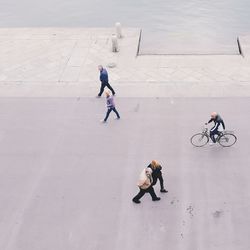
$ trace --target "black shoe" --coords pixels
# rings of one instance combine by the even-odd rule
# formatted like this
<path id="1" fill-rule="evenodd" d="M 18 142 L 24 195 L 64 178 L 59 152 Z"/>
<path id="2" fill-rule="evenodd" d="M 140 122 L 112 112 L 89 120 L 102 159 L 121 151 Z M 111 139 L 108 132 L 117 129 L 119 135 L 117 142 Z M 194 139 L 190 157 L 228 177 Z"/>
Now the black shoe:
<path id="1" fill-rule="evenodd" d="M 168 191 L 163 188 L 163 189 L 160 190 L 161 193 L 167 193 Z"/>
<path id="2" fill-rule="evenodd" d="M 154 201 L 158 201 L 162 199 L 159 197 L 154 198 L 152 200 Z"/>
<path id="3" fill-rule="evenodd" d="M 136 199 L 132 199 L 133 202 L 138 204 L 142 202 L 141 201 Z"/>

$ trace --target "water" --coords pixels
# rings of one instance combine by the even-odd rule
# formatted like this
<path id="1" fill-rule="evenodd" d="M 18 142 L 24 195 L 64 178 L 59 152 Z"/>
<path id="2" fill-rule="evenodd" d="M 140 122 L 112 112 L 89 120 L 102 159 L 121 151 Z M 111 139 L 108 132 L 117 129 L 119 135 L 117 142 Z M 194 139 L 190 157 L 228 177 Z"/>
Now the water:
<path id="1" fill-rule="evenodd" d="M 250 32 L 250 0 L 206 0 L 155 0 L 153 1 L 147 0 L 53 0 L 0 0 L 0 27 L 46 27 L 50 26 L 69 27 L 111 27 L 115 22 L 120 21 L 124 26 L 139 27 L 143 29 L 142 46 L 141 51 L 146 53 L 163 52 L 179 53 L 206 52 L 233 52 L 236 48 L 236 37 L 243 34 Z"/>

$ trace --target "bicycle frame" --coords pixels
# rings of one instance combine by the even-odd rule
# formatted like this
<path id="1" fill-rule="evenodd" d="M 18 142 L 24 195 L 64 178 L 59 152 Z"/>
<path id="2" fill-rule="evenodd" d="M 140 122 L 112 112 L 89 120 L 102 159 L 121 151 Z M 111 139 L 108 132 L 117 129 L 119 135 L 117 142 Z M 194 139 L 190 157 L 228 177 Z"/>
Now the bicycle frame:
<path id="1" fill-rule="evenodd" d="M 235 136 L 233 131 L 227 131 L 219 132 L 219 130 L 217 136 L 215 139 L 217 143 L 224 147 L 229 147 L 233 145 L 237 141 L 237 137 Z M 201 132 L 196 134 L 191 137 L 191 142 L 194 146 L 199 147 L 201 147 L 205 145 L 210 141 L 211 141 L 210 134 L 210 130 L 207 128 L 209 127 L 203 127 Z M 198 146 L 195 141 L 196 140 L 197 140 L 198 138 Z M 207 139 L 202 139 L 205 137 Z"/>

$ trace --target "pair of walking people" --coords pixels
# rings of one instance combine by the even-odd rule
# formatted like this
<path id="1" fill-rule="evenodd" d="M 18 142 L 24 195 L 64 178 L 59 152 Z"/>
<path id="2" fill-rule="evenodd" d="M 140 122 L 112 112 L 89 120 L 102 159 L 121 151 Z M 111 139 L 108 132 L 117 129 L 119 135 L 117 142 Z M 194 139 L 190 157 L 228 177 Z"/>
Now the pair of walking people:
<path id="1" fill-rule="evenodd" d="M 97 97 L 101 97 L 102 93 L 103 94 L 105 87 L 109 88 L 110 90 L 110 91 L 105 91 L 106 99 L 107 110 L 105 118 L 102 120 L 101 121 L 102 123 L 106 123 L 111 112 L 113 111 L 116 115 L 117 116 L 116 119 L 120 119 L 120 116 L 117 110 L 116 109 L 114 99 L 115 92 L 109 83 L 107 70 L 101 65 L 99 65 L 98 68 L 100 72 L 100 78 L 101 84 L 100 91 L 97 96 Z M 111 91 L 111 93 L 109 92 Z M 110 94 L 112 93 L 112 95 Z"/>
<path id="2" fill-rule="evenodd" d="M 162 171 L 162 166 L 155 160 L 153 160 L 146 169 L 143 170 L 141 174 L 138 182 L 139 192 L 132 200 L 134 203 L 140 203 L 140 199 L 146 194 L 144 193 L 148 193 L 150 194 L 153 201 L 158 201 L 162 198 L 156 196 L 153 186 L 157 183 L 158 178 L 159 179 L 160 185 L 160 192 L 165 193 L 169 192 L 164 188 L 164 181 L 163 179 L 161 169 Z"/>

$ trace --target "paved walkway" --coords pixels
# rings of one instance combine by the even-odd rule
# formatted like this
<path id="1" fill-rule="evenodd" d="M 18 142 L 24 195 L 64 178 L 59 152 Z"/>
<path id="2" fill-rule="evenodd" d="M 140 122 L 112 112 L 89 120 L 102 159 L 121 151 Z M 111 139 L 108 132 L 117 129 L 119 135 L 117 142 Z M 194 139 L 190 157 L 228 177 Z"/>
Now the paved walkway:
<path id="1" fill-rule="evenodd" d="M 250 95 L 250 37 L 241 37 L 243 56 L 136 56 L 139 34 L 139 29 L 124 29 L 124 38 L 119 40 L 120 52 L 111 53 L 110 37 L 113 29 L 66 29 L 48 28 L 28 29 L 0 29 L 0 167 L 0 250 L 80 250 L 84 249 L 125 250 L 148 249 L 195 250 L 245 250 L 250 248 L 248 233 L 250 221 L 249 202 L 250 185 L 249 176 L 249 105 Z M 189 143 L 190 136 L 200 130 L 200 125 L 207 121 L 209 113 L 214 110 L 219 110 L 225 120 L 227 128 L 235 130 L 238 137 L 237 143 L 232 148 L 223 148 L 218 145 L 196 149 Z M 163 163 L 166 186 L 169 191 L 166 195 L 160 194 L 158 185 L 155 190 L 163 199 L 154 204 L 147 195 L 139 206 L 130 201 L 137 191 L 136 180 L 141 170 L 153 157 Z M 97 64 L 108 65 L 115 62 L 116 68 L 109 68 L 111 83 L 117 91 L 117 107 L 123 119 L 115 122 L 111 117 L 107 124 L 98 123 L 105 113 L 105 100 L 95 98 L 99 85 Z"/>
<path id="2" fill-rule="evenodd" d="M 118 90 L 119 96 L 190 96 L 250 96 L 250 37 L 246 36 L 240 38 L 242 49 L 244 56 L 238 55 L 212 55 L 204 56 L 200 55 L 190 56 L 136 56 L 140 30 L 131 28 L 123 30 L 124 38 L 119 40 L 120 51 L 116 53 L 111 53 L 111 35 L 115 31 L 111 29 L 61 28 L 21 28 L 5 29 L 1 28 L 0 33 L 0 54 L 1 58 L 0 67 L 0 96 L 50 96 L 54 97 L 61 96 L 95 96 L 99 85 L 97 65 L 102 64 L 106 66 L 114 63 L 117 67 L 109 69 L 110 81 L 114 87 Z"/>
<path id="3" fill-rule="evenodd" d="M 245 250 L 250 249 L 249 233 L 250 217 L 249 132 L 249 98 L 121 98 L 117 99 L 117 107 L 123 118 L 117 122 L 112 113 L 106 125 L 98 122 L 105 114 L 104 100 L 91 98 L 0 98 L 0 160 L 0 250 L 9 250 L 136 250 L 140 249 L 151 250 L 198 250 Z M 191 135 L 199 131 L 202 123 L 207 120 L 209 112 L 219 106 L 228 129 L 234 128 L 239 140 L 232 148 L 223 148 L 219 145 L 194 148 L 189 141 Z M 136 184 L 140 172 L 154 157 L 162 163 L 166 187 L 170 192 L 165 194 L 159 193 L 159 182 L 155 188 L 156 192 L 162 199 L 158 202 L 152 202 L 148 194 L 144 196 L 140 205 L 132 203 L 131 199 L 138 191 Z"/>

